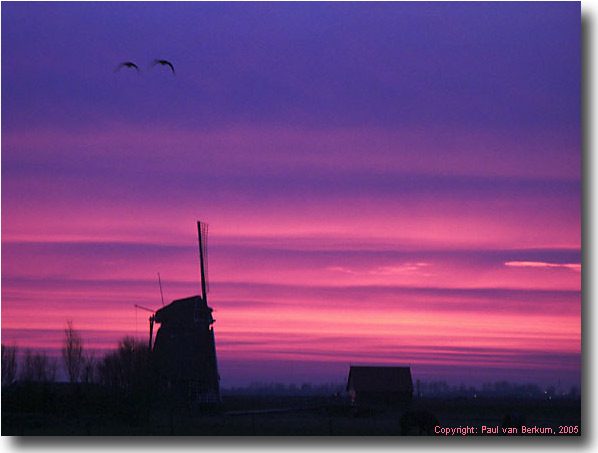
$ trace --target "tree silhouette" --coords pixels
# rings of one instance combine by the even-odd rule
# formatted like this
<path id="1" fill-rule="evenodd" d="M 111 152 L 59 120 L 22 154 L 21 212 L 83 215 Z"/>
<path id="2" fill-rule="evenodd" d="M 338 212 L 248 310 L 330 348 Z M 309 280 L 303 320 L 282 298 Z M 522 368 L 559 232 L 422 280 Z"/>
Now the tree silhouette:
<path id="1" fill-rule="evenodd" d="M 147 381 L 150 374 L 149 369 L 149 350 L 146 344 L 140 342 L 132 337 L 128 336 L 120 340 L 117 350 L 108 354 L 102 359 L 98 365 L 98 371 L 100 383 L 108 387 L 121 389 L 128 393 L 129 391 L 143 387 Z"/>
<path id="2" fill-rule="evenodd" d="M 65 336 L 62 349 L 62 356 L 65 368 L 71 383 L 77 382 L 81 374 L 84 363 L 82 339 L 78 332 L 74 329 L 72 320 L 67 320 L 67 326 L 65 329 Z"/>
<path id="3" fill-rule="evenodd" d="M 1 373 L 2 385 L 9 385 L 13 383 L 15 379 L 17 372 L 17 363 L 16 359 L 17 347 L 16 345 L 11 346 L 7 346 L 3 344 L 1 346 Z"/>
<path id="4" fill-rule="evenodd" d="M 56 377 L 57 364 L 56 360 L 46 356 L 45 352 L 41 353 L 32 353 L 30 349 L 25 350 L 25 357 L 20 377 L 21 380 L 27 382 L 54 382 Z"/>
<path id="5" fill-rule="evenodd" d="M 83 365 L 81 375 L 81 382 L 88 384 L 97 381 L 97 367 L 98 361 L 97 361 L 93 352 L 84 352 L 83 359 Z"/>

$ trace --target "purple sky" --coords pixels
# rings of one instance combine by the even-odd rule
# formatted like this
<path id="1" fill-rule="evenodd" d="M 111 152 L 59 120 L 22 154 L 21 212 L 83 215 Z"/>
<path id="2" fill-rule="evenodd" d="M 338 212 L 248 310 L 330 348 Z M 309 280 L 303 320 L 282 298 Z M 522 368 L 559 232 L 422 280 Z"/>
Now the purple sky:
<path id="1" fill-rule="evenodd" d="M 224 386 L 258 380 L 344 380 L 350 362 L 411 363 L 416 377 L 460 381 L 477 369 L 480 381 L 501 378 L 579 384 L 581 339 L 581 32 L 579 3 L 190 3 L 17 3 L 2 4 L 2 341 L 57 352 L 66 318 L 72 318 L 92 347 L 106 350 L 127 332 L 145 338 L 145 315 L 135 315 L 133 303 L 159 308 L 156 272 L 161 272 L 168 301 L 198 292 L 195 220 L 210 223 L 210 303 L 217 311 L 216 338 Z M 174 62 L 176 77 L 165 67 L 149 65 L 157 57 Z M 137 62 L 142 73 L 126 68 L 113 72 L 121 61 Z"/>

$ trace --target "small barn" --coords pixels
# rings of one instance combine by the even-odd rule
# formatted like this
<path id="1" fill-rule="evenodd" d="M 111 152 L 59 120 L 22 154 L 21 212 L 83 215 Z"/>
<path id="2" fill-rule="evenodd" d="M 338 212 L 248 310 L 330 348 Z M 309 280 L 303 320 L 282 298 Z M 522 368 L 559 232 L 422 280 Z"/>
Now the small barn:
<path id="1" fill-rule="evenodd" d="M 347 391 L 350 397 L 352 405 L 358 406 L 403 405 L 411 402 L 413 394 L 413 385 L 410 367 L 384 366 L 351 366 L 350 368 L 347 386 Z"/>

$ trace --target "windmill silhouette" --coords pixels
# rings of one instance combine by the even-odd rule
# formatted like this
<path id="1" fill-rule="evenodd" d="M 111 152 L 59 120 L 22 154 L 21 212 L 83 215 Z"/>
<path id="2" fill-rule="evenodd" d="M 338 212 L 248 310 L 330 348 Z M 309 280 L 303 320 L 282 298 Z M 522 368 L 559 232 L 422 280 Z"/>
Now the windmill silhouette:
<path id="1" fill-rule="evenodd" d="M 156 335 L 153 351 L 158 376 L 163 386 L 171 391 L 173 396 L 181 400 L 185 399 L 192 404 L 220 403 L 220 388 L 213 327 L 214 319 L 212 315 L 213 309 L 207 305 L 208 280 L 207 273 L 207 224 L 197 221 L 198 230 L 201 286 L 201 294 L 182 299 L 176 300 L 155 312 L 154 321 L 160 325 Z"/>

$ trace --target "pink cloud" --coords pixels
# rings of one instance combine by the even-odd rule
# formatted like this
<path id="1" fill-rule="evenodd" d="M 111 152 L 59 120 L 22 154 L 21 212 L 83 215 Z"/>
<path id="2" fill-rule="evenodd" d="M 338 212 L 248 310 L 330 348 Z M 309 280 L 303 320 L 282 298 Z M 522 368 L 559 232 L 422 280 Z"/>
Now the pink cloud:
<path id="1" fill-rule="evenodd" d="M 506 266 L 517 267 L 542 268 L 557 268 L 570 269 L 581 273 L 581 263 L 553 263 L 547 262 L 525 261 L 510 261 L 505 263 Z"/>

